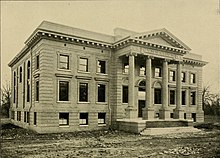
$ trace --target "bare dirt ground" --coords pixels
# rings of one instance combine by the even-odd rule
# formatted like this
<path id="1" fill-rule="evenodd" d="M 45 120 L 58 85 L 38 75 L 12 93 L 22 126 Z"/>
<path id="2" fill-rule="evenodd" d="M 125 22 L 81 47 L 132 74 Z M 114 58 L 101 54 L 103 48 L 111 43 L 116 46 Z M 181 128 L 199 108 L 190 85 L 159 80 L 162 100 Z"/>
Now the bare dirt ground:
<path id="1" fill-rule="evenodd" d="M 214 158 L 220 157 L 220 127 L 212 124 L 205 124 L 198 126 L 201 127 L 206 128 L 197 133 L 187 133 L 167 135 L 148 136 L 144 136 L 115 131 L 101 131 L 85 132 L 71 133 L 49 134 L 37 134 L 31 131 L 17 127 L 13 125 L 9 124 L 2 125 L 2 131 L 1 135 L 2 139 L 1 148 L 1 156 L 4 158 L 17 158 L 22 157 L 28 158 L 63 157 L 114 157 L 153 157 L 167 157 L 180 158 L 178 157 L 206 158 L 210 157 Z"/>

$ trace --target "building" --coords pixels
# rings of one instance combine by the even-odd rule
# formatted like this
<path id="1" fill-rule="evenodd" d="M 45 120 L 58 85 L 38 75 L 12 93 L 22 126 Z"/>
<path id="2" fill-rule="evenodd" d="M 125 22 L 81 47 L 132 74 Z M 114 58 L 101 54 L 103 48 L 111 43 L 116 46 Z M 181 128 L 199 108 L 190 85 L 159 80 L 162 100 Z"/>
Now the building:
<path id="1" fill-rule="evenodd" d="M 31 129 L 40 133 L 63 132 L 107 129 L 110 125 L 113 128 L 118 128 L 118 123 L 121 119 L 128 120 L 169 120 L 193 120 L 197 122 L 204 122 L 204 113 L 202 107 L 202 67 L 207 63 L 202 60 L 201 56 L 191 53 L 191 49 L 166 29 L 156 30 L 148 32 L 140 33 L 119 28 L 114 29 L 114 35 L 107 35 L 84 30 L 49 22 L 43 21 L 25 42 L 25 46 L 8 65 L 11 67 L 11 76 L 12 98 L 10 111 L 11 119 L 14 124 L 26 128 Z"/>

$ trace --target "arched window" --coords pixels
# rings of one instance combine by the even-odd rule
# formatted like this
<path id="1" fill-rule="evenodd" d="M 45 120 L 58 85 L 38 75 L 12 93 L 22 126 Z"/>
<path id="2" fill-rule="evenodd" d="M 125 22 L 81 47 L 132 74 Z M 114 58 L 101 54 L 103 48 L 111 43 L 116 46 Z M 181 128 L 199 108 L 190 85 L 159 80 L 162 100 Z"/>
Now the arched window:
<path id="1" fill-rule="evenodd" d="M 20 72 L 19 81 L 22 82 L 22 67 L 20 67 L 20 71 L 19 74 Z"/>
<path id="2" fill-rule="evenodd" d="M 143 79 L 139 84 L 139 91 L 145 91 L 145 87 L 146 83 Z"/>
<path id="3" fill-rule="evenodd" d="M 27 66 L 27 79 L 30 79 L 30 61 L 28 61 Z"/>

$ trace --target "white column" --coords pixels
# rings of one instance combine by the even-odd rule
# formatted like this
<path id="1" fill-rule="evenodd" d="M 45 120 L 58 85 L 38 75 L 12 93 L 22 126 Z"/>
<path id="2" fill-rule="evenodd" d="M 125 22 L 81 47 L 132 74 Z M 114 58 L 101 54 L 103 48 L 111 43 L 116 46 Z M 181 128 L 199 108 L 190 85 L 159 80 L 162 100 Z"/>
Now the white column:
<path id="1" fill-rule="evenodd" d="M 146 74 L 146 78 L 145 95 L 145 108 L 143 110 L 143 119 L 153 119 L 154 117 L 154 109 L 152 107 L 152 84 L 151 80 L 152 76 L 152 67 L 151 60 L 152 62 L 152 57 L 148 56 L 147 56 L 146 61 L 146 70 L 145 68 Z"/>
<path id="2" fill-rule="evenodd" d="M 127 77 L 129 77 L 128 81 L 129 79 L 128 92 L 129 94 L 128 95 L 129 99 L 128 97 L 128 107 L 126 109 L 126 118 L 132 119 L 130 118 L 136 118 L 137 116 L 137 108 L 135 106 L 134 94 L 135 80 L 135 59 L 134 54 L 130 53 L 129 56 L 129 76 Z"/>
<path id="3" fill-rule="evenodd" d="M 184 119 L 184 109 L 183 111 L 181 107 L 182 103 L 182 85 L 181 76 L 182 68 L 182 64 L 183 63 L 179 62 L 177 64 L 177 73 L 176 88 L 176 107 L 174 111 L 174 118 L 177 119 Z"/>
<path id="4" fill-rule="evenodd" d="M 165 58 L 163 62 L 162 79 L 162 107 L 159 112 L 161 113 L 159 115 L 160 119 L 169 119 L 170 117 L 170 111 L 168 109 L 168 60 L 166 59 Z"/>

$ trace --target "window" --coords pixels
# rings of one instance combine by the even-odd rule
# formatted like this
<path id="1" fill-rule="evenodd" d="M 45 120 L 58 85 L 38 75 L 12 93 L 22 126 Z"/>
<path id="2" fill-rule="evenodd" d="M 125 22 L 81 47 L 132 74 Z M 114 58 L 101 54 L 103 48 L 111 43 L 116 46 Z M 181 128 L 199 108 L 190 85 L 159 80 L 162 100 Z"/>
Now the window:
<path id="1" fill-rule="evenodd" d="M 145 81 L 141 81 L 139 84 L 139 91 L 144 91 L 144 93 L 146 88 L 145 85 L 146 87 L 146 82 Z"/>
<path id="2" fill-rule="evenodd" d="M 186 105 L 186 91 L 182 91 L 182 105 Z"/>
<path id="3" fill-rule="evenodd" d="M 186 82 L 186 74 L 187 73 L 183 72 L 181 74 L 181 80 L 182 82 Z"/>
<path id="4" fill-rule="evenodd" d="M 170 118 L 174 118 L 174 114 L 172 113 L 170 113 Z"/>
<path id="5" fill-rule="evenodd" d="M 155 77 L 162 77 L 161 70 L 161 68 L 155 68 Z"/>
<path id="6" fill-rule="evenodd" d="M 38 113 L 34 112 L 34 125 L 38 124 L 37 123 L 37 114 Z"/>
<path id="7" fill-rule="evenodd" d="M 196 82 L 195 79 L 195 74 L 191 73 L 190 76 L 190 83 L 192 84 Z"/>
<path id="8" fill-rule="evenodd" d="M 157 104 L 161 104 L 161 89 L 157 88 L 155 88 L 154 91 L 154 103 Z"/>
<path id="9" fill-rule="evenodd" d="M 35 84 L 36 88 L 36 93 L 35 96 L 36 94 L 35 98 L 36 96 L 35 100 L 38 101 L 39 101 L 39 81 L 36 81 L 36 86 Z"/>
<path id="10" fill-rule="evenodd" d="M 13 92 L 13 103 L 17 102 L 16 101 L 16 72 L 14 72 L 14 82 L 13 80 L 14 84 L 13 84 L 14 86 L 13 89 L 14 87 Z"/>
<path id="11" fill-rule="evenodd" d="M 105 102 L 105 85 L 103 84 L 98 84 L 98 102 Z"/>
<path id="12" fill-rule="evenodd" d="M 30 115 L 28 111 L 27 113 L 27 123 L 31 122 L 30 121 Z"/>
<path id="13" fill-rule="evenodd" d="M 175 90 L 170 90 L 170 104 L 173 105 L 175 104 Z"/>
<path id="14" fill-rule="evenodd" d="M 105 124 L 106 122 L 105 123 L 106 113 L 98 113 L 98 124 Z"/>
<path id="15" fill-rule="evenodd" d="M 17 111 L 17 121 L 21 121 L 21 111 Z"/>
<path id="16" fill-rule="evenodd" d="M 69 82 L 67 81 L 59 81 L 59 101 L 69 101 Z"/>
<path id="17" fill-rule="evenodd" d="M 105 74 L 106 72 L 106 61 L 104 61 L 98 60 L 97 67 L 97 71 L 98 73 L 102 73 Z"/>
<path id="18" fill-rule="evenodd" d="M 80 117 L 79 124 L 82 125 L 88 125 L 88 113 L 80 113 Z"/>
<path id="19" fill-rule="evenodd" d="M 27 82 L 27 102 L 31 101 L 30 100 L 30 84 L 28 80 Z"/>
<path id="20" fill-rule="evenodd" d="M 80 83 L 79 86 L 79 101 L 82 102 L 88 102 L 88 83 Z"/>
<path id="21" fill-rule="evenodd" d="M 20 67 L 20 71 L 19 74 L 20 72 L 19 80 L 20 84 L 22 81 L 22 67 Z"/>
<path id="22" fill-rule="evenodd" d="M 36 69 L 39 69 L 39 55 L 37 55 L 36 58 Z"/>
<path id="23" fill-rule="evenodd" d="M 123 89 L 123 100 L 122 98 L 123 102 L 124 103 L 128 103 L 128 86 L 124 86 L 122 87 Z"/>
<path id="24" fill-rule="evenodd" d="M 123 73 L 128 74 L 129 72 L 129 67 L 128 63 L 124 63 Z"/>
<path id="25" fill-rule="evenodd" d="M 144 76 L 145 74 L 145 68 L 146 67 L 142 66 L 140 68 L 140 76 Z"/>
<path id="26" fill-rule="evenodd" d="M 196 122 L 196 113 L 192 113 L 191 115 L 193 116 L 191 116 L 194 122 Z"/>
<path id="27" fill-rule="evenodd" d="M 59 113 L 59 126 L 62 126 L 69 125 L 69 113 Z"/>
<path id="28" fill-rule="evenodd" d="M 24 122 L 26 122 L 26 117 L 27 119 L 26 115 L 26 112 L 24 112 Z"/>
<path id="29" fill-rule="evenodd" d="M 28 61 L 27 66 L 27 79 L 30 79 L 30 61 Z"/>
<path id="30" fill-rule="evenodd" d="M 60 53 L 59 60 L 59 68 L 62 69 L 69 69 L 69 56 L 67 55 L 61 55 Z"/>
<path id="31" fill-rule="evenodd" d="M 175 81 L 175 71 L 170 70 L 172 71 L 170 71 L 170 75 L 169 78 L 170 76 L 170 81 Z"/>
<path id="32" fill-rule="evenodd" d="M 89 72 L 88 71 L 88 59 L 86 58 L 80 58 L 79 61 L 79 71 Z"/>
<path id="33" fill-rule="evenodd" d="M 196 92 L 191 92 L 191 105 L 196 105 Z"/>

